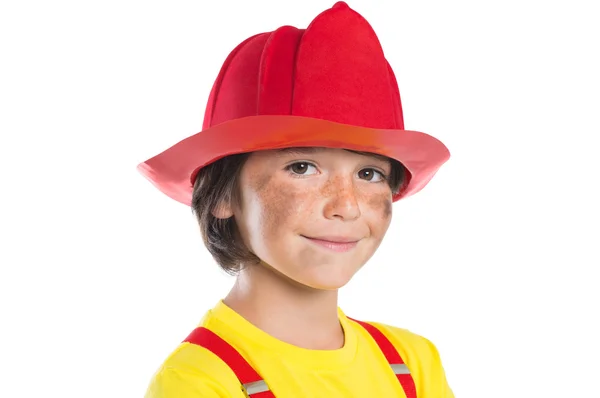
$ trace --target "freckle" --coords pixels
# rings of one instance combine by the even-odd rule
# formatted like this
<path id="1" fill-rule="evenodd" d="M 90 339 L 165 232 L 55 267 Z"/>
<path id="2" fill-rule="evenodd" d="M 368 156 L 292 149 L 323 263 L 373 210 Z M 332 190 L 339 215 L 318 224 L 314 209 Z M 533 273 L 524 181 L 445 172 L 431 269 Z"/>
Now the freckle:
<path id="1" fill-rule="evenodd" d="M 323 185 L 320 190 L 320 194 L 325 197 L 327 197 L 335 193 L 336 193 L 336 188 L 339 184 L 338 185 L 337 180 L 339 180 L 339 177 L 335 177 L 333 181 L 327 181 L 327 183 L 323 184 Z"/>

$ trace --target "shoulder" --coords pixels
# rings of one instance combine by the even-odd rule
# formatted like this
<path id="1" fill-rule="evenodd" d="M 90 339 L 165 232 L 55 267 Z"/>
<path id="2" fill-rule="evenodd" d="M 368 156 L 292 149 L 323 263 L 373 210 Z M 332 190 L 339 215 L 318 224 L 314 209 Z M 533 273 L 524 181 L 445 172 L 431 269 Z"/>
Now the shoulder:
<path id="1" fill-rule="evenodd" d="M 377 322 L 367 322 L 371 325 L 377 328 L 394 346 L 410 370 L 418 390 L 421 392 L 420 396 L 428 397 L 451 398 L 455 397 L 447 382 L 445 371 L 437 347 L 427 338 L 403 328 L 393 326 Z"/>
<path id="2" fill-rule="evenodd" d="M 366 323 L 376 328 L 391 342 L 408 365 L 410 361 L 419 361 L 419 363 L 428 362 L 439 360 L 439 355 L 436 346 L 428 339 L 407 329 L 394 326 L 378 322 L 366 321 Z M 363 329 L 358 323 L 352 322 L 356 324 L 355 328 Z"/>
<path id="3" fill-rule="evenodd" d="M 411 331 L 407 329 L 376 322 L 368 322 L 382 332 L 392 343 L 396 348 L 406 352 L 409 355 L 415 355 L 422 359 L 430 359 L 435 360 L 435 357 L 439 358 L 437 347 L 427 338 Z"/>
<path id="4" fill-rule="evenodd" d="M 217 357 L 211 352 L 199 346 L 188 343 L 181 343 L 167 358 L 160 366 L 151 379 L 146 392 L 145 398 L 184 398 L 201 396 L 210 398 L 225 397 L 232 397 L 232 391 L 241 391 L 238 380 L 233 372 Z"/>

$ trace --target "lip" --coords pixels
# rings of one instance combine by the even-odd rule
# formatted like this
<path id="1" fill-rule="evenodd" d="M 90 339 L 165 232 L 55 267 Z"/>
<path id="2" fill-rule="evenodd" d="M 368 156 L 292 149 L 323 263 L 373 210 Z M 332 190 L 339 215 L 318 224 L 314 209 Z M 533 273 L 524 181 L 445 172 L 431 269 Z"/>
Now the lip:
<path id="1" fill-rule="evenodd" d="M 358 243 L 359 239 L 338 236 L 312 237 L 302 236 L 309 241 L 315 244 L 333 251 L 340 252 L 346 252 L 352 250 Z"/>

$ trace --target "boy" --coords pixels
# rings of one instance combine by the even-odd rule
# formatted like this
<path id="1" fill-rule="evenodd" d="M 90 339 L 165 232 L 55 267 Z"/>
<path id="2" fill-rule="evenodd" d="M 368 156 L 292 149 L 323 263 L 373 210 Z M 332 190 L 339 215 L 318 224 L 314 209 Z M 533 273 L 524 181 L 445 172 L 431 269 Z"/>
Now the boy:
<path id="1" fill-rule="evenodd" d="M 139 166 L 139 170 L 162 192 L 194 209 L 206 247 L 224 270 L 237 276 L 233 289 L 208 312 L 197 329 L 167 358 L 150 383 L 146 398 L 237 397 L 384 397 L 452 398 L 436 348 L 427 340 L 404 329 L 349 319 L 337 306 L 337 293 L 376 251 L 391 222 L 392 202 L 417 192 L 424 187 L 450 155 L 443 143 L 424 133 L 404 130 L 401 102 L 394 74 L 368 21 L 340 1 L 316 17 L 306 30 L 288 26 L 244 40 L 227 58 L 213 86 L 206 110 L 203 131 L 182 141 Z"/>

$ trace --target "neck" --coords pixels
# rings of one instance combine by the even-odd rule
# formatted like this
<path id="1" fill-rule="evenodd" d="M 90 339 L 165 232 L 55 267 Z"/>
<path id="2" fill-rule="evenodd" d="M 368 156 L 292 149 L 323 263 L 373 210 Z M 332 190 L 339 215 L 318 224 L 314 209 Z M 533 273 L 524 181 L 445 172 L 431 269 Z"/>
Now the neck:
<path id="1" fill-rule="evenodd" d="M 338 290 L 320 290 L 301 285 L 278 273 L 266 265 L 254 265 L 247 268 L 239 274 L 232 289 L 223 301 L 227 305 L 255 326 L 274 337 L 282 341 L 302 348 L 327 350 L 338 349 L 344 345 L 344 336 L 338 315 Z"/>

